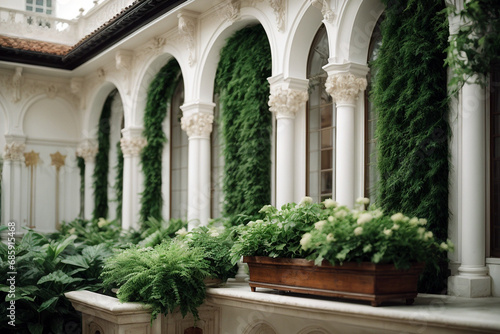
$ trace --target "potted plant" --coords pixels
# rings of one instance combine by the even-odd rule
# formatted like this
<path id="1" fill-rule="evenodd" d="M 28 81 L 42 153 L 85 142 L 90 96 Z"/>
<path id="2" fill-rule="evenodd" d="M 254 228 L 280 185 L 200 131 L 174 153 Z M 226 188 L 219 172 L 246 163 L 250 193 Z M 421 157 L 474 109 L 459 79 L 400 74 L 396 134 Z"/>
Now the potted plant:
<path id="1" fill-rule="evenodd" d="M 287 204 L 280 210 L 266 205 L 261 211 L 265 216 L 262 220 L 251 222 L 245 226 L 239 228 L 238 237 L 233 246 L 233 261 L 241 255 L 249 266 L 250 274 L 249 284 L 253 291 L 258 287 L 266 287 L 281 290 L 329 296 L 367 300 L 375 306 L 384 301 L 399 298 L 405 299 L 408 304 L 412 303 L 417 294 L 418 277 L 424 266 L 425 262 L 437 252 L 451 250 L 453 246 L 450 241 L 439 244 L 434 238 L 432 232 L 426 229 L 426 219 L 410 218 L 400 213 L 390 215 L 375 207 L 365 208 L 370 200 L 363 198 L 359 199 L 355 210 L 339 205 L 329 198 L 322 203 L 313 203 L 307 196 L 298 204 Z"/>

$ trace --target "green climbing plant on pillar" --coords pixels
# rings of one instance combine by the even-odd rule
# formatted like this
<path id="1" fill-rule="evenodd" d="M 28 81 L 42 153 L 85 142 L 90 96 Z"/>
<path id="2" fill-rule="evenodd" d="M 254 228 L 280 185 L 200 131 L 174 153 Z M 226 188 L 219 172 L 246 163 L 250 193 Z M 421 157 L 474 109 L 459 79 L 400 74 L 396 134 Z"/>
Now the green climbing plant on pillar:
<path id="1" fill-rule="evenodd" d="M 448 223 L 448 175 L 449 171 L 448 150 L 449 127 L 448 123 L 447 70 L 443 65 L 446 58 L 445 50 L 449 33 L 444 1 L 426 0 L 422 1 L 410 0 L 403 1 L 383 0 L 387 6 L 384 20 L 381 27 L 383 39 L 378 58 L 374 63 L 377 73 L 371 94 L 378 116 L 376 134 L 378 149 L 378 166 L 380 175 L 378 204 L 390 212 L 403 212 L 418 217 L 427 217 L 428 227 L 438 239 L 446 240 Z M 420 290 L 430 292 L 442 292 L 446 283 L 446 272 L 439 269 L 439 264 L 446 263 L 446 255 L 433 259 L 429 259 L 425 275 L 420 285 Z"/>
<path id="2" fill-rule="evenodd" d="M 272 116 L 268 106 L 269 86 L 267 79 L 271 74 L 271 54 L 267 36 L 262 26 L 258 25 L 240 30 L 227 40 L 226 46 L 222 49 L 216 75 L 216 93 L 220 94 L 220 99 L 222 107 L 222 131 L 224 143 L 224 156 L 225 162 L 223 188 L 225 200 L 224 207 L 224 215 L 229 217 L 239 214 L 252 215 L 259 211 L 262 206 L 270 203 L 271 143 L 271 122 Z"/>
<path id="3" fill-rule="evenodd" d="M 142 222 L 150 218 L 161 219 L 163 202 L 162 193 L 162 151 L 167 139 L 163 131 L 163 121 L 167 114 L 167 107 L 173 95 L 175 89 L 182 77 L 180 66 L 175 59 L 171 59 L 158 73 L 150 84 L 148 91 L 146 108 L 144 116 L 144 136 L 147 140 L 147 144 L 141 152 L 141 159 L 144 176 L 144 182 L 145 190 L 142 194 L 141 201 L 140 218 Z"/>

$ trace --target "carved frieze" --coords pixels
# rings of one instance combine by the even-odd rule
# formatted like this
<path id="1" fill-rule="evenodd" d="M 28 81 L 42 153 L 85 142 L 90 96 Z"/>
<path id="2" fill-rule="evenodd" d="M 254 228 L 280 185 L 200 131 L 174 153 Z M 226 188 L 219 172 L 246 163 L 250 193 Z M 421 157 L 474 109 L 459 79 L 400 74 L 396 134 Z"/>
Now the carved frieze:
<path id="1" fill-rule="evenodd" d="M 325 84 L 326 90 L 332 97 L 333 101 L 337 103 L 355 103 L 360 91 L 366 90 L 367 82 L 366 78 L 357 77 L 352 74 L 348 73 L 337 73 L 339 74 L 329 75 Z"/>
<path id="2" fill-rule="evenodd" d="M 284 29 L 285 23 L 284 25 L 285 19 L 285 1 L 281 0 L 269 0 L 271 7 L 273 10 L 275 14 L 276 18 L 278 31 L 283 31 Z"/>
<path id="3" fill-rule="evenodd" d="M 195 35 L 196 21 L 194 17 L 188 15 L 184 12 L 178 13 L 178 29 L 179 33 L 182 37 L 186 46 L 187 46 L 189 54 L 188 61 L 188 65 L 193 66 L 196 60 L 195 51 Z"/>
<path id="4" fill-rule="evenodd" d="M 3 156 L 4 160 L 6 160 L 17 161 L 22 160 L 24 149 L 25 151 L 25 144 L 21 142 L 17 142 L 13 142 L 7 143 L 4 148 L 4 152 Z"/>
<path id="5" fill-rule="evenodd" d="M 274 87 L 271 91 L 268 104 L 270 108 L 270 111 L 276 113 L 276 117 L 289 117 L 294 118 L 296 113 L 302 108 L 303 108 L 309 96 L 307 90 L 285 89 L 281 87 Z"/>
<path id="6" fill-rule="evenodd" d="M 315 7 L 320 9 L 322 14 L 325 21 L 332 23 L 335 17 L 334 9 L 330 8 L 329 1 L 325 0 L 310 0 L 312 5 Z"/>
<path id="7" fill-rule="evenodd" d="M 181 122 L 181 127 L 187 134 L 189 138 L 193 136 L 198 137 L 209 137 L 212 130 L 212 126 L 214 117 L 213 114 L 205 113 L 196 113 L 186 117 L 187 116 L 182 117 Z"/>

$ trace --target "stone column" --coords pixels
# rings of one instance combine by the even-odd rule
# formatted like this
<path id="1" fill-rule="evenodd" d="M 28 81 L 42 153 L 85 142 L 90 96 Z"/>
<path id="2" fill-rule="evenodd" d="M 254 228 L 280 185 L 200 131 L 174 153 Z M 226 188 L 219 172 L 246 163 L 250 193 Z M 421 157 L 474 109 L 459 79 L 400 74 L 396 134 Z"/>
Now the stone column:
<path id="1" fill-rule="evenodd" d="M 93 141 L 87 140 L 78 148 L 76 154 L 84 159 L 85 163 L 85 182 L 84 197 L 84 219 L 89 220 L 93 218 L 94 202 L 94 198 L 93 175 L 95 167 L 95 158 L 98 151 L 98 147 Z"/>
<path id="2" fill-rule="evenodd" d="M 2 200 L 4 204 L 2 212 L 3 217 L 2 218 L 3 223 L 14 222 L 16 223 L 16 232 L 22 232 L 21 226 L 22 220 L 22 210 L 21 206 L 22 202 L 22 165 L 23 153 L 25 149 L 25 138 L 17 138 L 13 139 L 7 138 L 8 141 L 4 149 L 4 162 L 2 174 Z"/>
<path id="3" fill-rule="evenodd" d="M 336 104 L 336 144 L 335 148 L 336 152 L 335 180 L 336 180 L 335 200 L 342 205 L 353 208 L 355 200 L 354 188 L 355 168 L 355 117 L 356 101 L 360 92 L 366 89 L 367 82 L 366 78 L 353 75 L 352 73 L 346 72 L 329 74 L 326 84 L 326 91 L 331 95 L 333 100 Z"/>
<path id="4" fill-rule="evenodd" d="M 295 172 L 294 168 L 295 164 L 295 116 L 297 112 L 304 109 L 305 103 L 308 99 L 308 91 L 303 89 L 300 90 L 278 86 L 271 88 L 271 94 L 269 100 L 270 111 L 276 114 L 276 129 L 276 207 L 279 208 L 283 205 L 294 201 L 295 190 L 294 186 L 295 182 L 294 178 Z M 304 81 L 306 87 L 308 81 Z"/>
<path id="5" fill-rule="evenodd" d="M 181 127 L 187 134 L 189 139 L 188 154 L 188 211 L 187 216 L 190 229 L 200 225 L 207 225 L 210 217 L 211 197 L 211 156 L 210 158 L 211 148 L 210 135 L 212 131 L 214 103 L 197 103 L 195 104 L 186 104 L 181 107 L 183 111 L 184 115 L 181 120 Z"/>
<path id="6" fill-rule="evenodd" d="M 122 130 L 123 138 L 121 138 L 121 147 L 123 154 L 124 161 L 123 170 L 122 225 L 123 230 L 127 230 L 131 228 L 135 229 L 139 229 L 139 218 L 141 194 L 143 190 L 143 176 L 140 165 L 140 153 L 147 143 L 146 139 L 142 135 L 143 128 L 128 128 Z"/>
<path id="7" fill-rule="evenodd" d="M 459 200 L 461 211 L 459 218 L 461 226 L 461 264 L 458 270 L 458 275 L 449 277 L 449 294 L 464 297 L 482 297 L 491 295 L 491 278 L 488 274 L 488 269 L 485 264 L 486 208 L 486 176 L 485 167 L 486 163 L 485 150 L 486 145 L 485 138 L 485 93 L 483 88 L 476 84 L 466 83 L 462 89 L 462 109 L 459 115 L 461 126 L 461 136 L 459 148 L 460 152 L 459 171 L 459 183 L 461 183 L 461 196 Z"/>

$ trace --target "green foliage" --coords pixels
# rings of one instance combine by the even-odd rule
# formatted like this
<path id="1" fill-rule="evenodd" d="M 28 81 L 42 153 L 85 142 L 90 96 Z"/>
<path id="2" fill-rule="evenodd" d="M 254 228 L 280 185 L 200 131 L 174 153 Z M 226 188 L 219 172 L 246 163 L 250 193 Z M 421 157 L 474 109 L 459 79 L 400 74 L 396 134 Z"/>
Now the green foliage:
<path id="1" fill-rule="evenodd" d="M 457 33 L 452 35 L 450 39 L 450 43 L 447 49 L 448 53 L 447 63 L 452 70 L 454 75 L 449 84 L 456 92 L 464 83 L 472 78 L 472 81 L 485 86 L 488 82 L 487 77 L 492 65 L 500 62 L 500 22 L 500 2 L 496 0 L 470 0 L 465 3 L 463 11 L 457 11 L 455 7 L 450 7 L 451 14 L 460 18 L 462 24 Z"/>
<path id="2" fill-rule="evenodd" d="M 88 246 L 75 244 L 77 236 L 72 236 L 59 240 L 50 240 L 43 235 L 30 230 L 24 236 L 21 240 L 14 245 L 8 247 L 2 243 L 0 250 L 0 299 L 6 302 L 0 303 L 0 315 L 4 320 L 0 325 L 2 333 L 11 328 L 7 323 L 8 306 L 11 300 L 15 300 L 16 316 L 16 333 L 66 333 L 73 332 L 79 328 L 81 320 L 79 314 L 65 297 L 65 292 L 83 289 L 93 291 L 100 291 L 102 284 L 98 277 L 105 258 L 111 255 L 111 250 L 105 245 Z M 11 271 L 18 272 L 15 276 L 15 295 L 11 295 L 8 278 L 12 277 Z M 15 269 L 10 268 L 8 260 L 8 251 L 15 251 Z"/>
<path id="3" fill-rule="evenodd" d="M 186 229 L 188 224 L 185 220 L 177 219 L 172 219 L 168 221 L 160 220 L 151 217 L 144 222 L 141 227 L 140 236 L 140 240 L 141 240 L 138 244 L 143 247 L 152 247 L 157 245 L 167 240 L 172 239 L 176 237 L 176 232 L 182 229 Z"/>
<path id="4" fill-rule="evenodd" d="M 108 180 L 109 160 L 110 138 L 110 130 L 111 106 L 117 91 L 113 90 L 107 97 L 102 110 L 99 122 L 98 131 L 98 149 L 93 177 L 94 181 L 94 210 L 93 215 L 94 219 L 102 218 L 106 218 L 108 213 Z"/>
<path id="5" fill-rule="evenodd" d="M 163 122 L 167 112 L 167 106 L 171 99 L 177 85 L 182 78 L 180 67 L 177 61 L 173 58 L 161 69 L 151 83 L 148 90 L 147 101 L 144 117 L 144 136 L 147 141 L 147 146 L 142 150 L 141 154 L 142 170 L 143 168 L 145 190 L 142 194 L 140 215 L 141 223 L 147 220 L 151 217 L 157 219 L 162 219 L 161 215 L 163 202 L 161 189 L 162 183 L 161 171 L 162 169 L 162 155 L 163 147 L 167 140 L 162 127 Z"/>
<path id="6" fill-rule="evenodd" d="M 82 217 L 84 216 L 84 206 L 85 186 L 85 163 L 84 158 L 80 157 L 77 157 L 77 164 L 79 169 L 80 181 L 80 211 L 79 216 Z"/>
<path id="7" fill-rule="evenodd" d="M 446 240 L 448 221 L 448 174 L 449 170 L 448 153 L 448 140 L 449 134 L 447 96 L 447 75 L 444 63 L 448 34 L 447 18 L 444 9 L 444 2 L 431 0 L 422 1 L 410 0 L 406 1 L 386 0 L 387 8 L 381 28 L 383 39 L 377 60 L 373 64 L 377 72 L 371 94 L 378 116 L 376 134 L 378 157 L 378 167 L 380 176 L 378 205 L 388 212 L 404 212 L 411 216 L 426 217 L 429 223 L 428 227 L 439 240 Z M 446 272 L 440 272 L 429 265 L 426 280 L 420 287 L 420 291 L 441 292 L 445 283 Z M 433 257 L 436 261 L 446 261 L 446 255 Z"/>
<path id="8" fill-rule="evenodd" d="M 115 167 L 116 172 L 116 176 L 114 188 L 116 196 L 117 205 L 116 210 L 116 217 L 117 221 L 121 221 L 122 214 L 123 184 L 123 172 L 124 162 L 123 153 L 121 149 L 120 141 L 118 141 L 116 146 L 117 148 L 117 163 Z"/>
<path id="9" fill-rule="evenodd" d="M 224 160 L 225 158 L 223 188 L 225 196 L 224 211 L 224 216 L 233 216 L 237 214 L 249 215 L 255 213 L 264 205 L 270 202 L 271 141 L 271 114 L 268 108 L 269 86 L 267 79 L 271 74 L 271 53 L 266 34 L 262 26 L 258 25 L 240 30 L 233 35 L 222 50 L 215 81 L 216 91 L 220 96 L 222 108 L 222 133 L 224 140 Z"/>
<path id="10" fill-rule="evenodd" d="M 242 256 L 262 256 L 292 258 L 303 258 L 310 254 L 301 248 L 300 241 L 305 233 L 309 232 L 314 227 L 314 223 L 326 218 L 323 208 L 323 204 L 313 203 L 311 197 L 305 197 L 299 204 L 291 203 L 282 206 L 281 211 L 270 205 L 265 206 L 258 212 L 264 215 L 263 219 L 250 222 L 246 225 L 235 227 L 237 235 L 236 239 L 232 248 L 232 261 L 235 262 Z"/>
<path id="11" fill-rule="evenodd" d="M 326 260 L 332 264 L 341 264 L 345 262 L 365 262 L 394 264 L 398 268 L 409 268 L 413 263 L 426 262 L 441 252 L 451 250 L 453 246 L 450 241 L 440 244 L 434 239 L 433 233 L 425 229 L 428 220 L 415 217 L 411 219 L 398 212 L 392 216 L 375 207 L 365 210 L 362 201 L 358 204 L 359 208 L 351 210 L 344 206 L 338 207 L 334 201 L 325 202 L 324 215 L 326 219 L 316 222 L 310 233 L 304 234 L 301 243 L 303 249 L 313 251 L 308 258 L 315 260 L 316 265 L 321 265 L 322 261 Z"/>
<path id="12" fill-rule="evenodd" d="M 109 288 L 119 287 L 117 295 L 121 302 L 141 302 L 150 305 L 152 310 L 152 321 L 156 318 L 159 313 L 164 314 L 173 313 L 178 307 L 183 317 L 189 312 L 198 320 L 197 308 L 204 302 L 206 294 L 204 280 L 209 274 L 209 264 L 204 258 L 203 248 L 189 247 L 183 242 L 169 242 L 158 245 L 153 248 L 131 248 L 116 254 L 107 260 L 102 273 L 104 284 Z"/>

